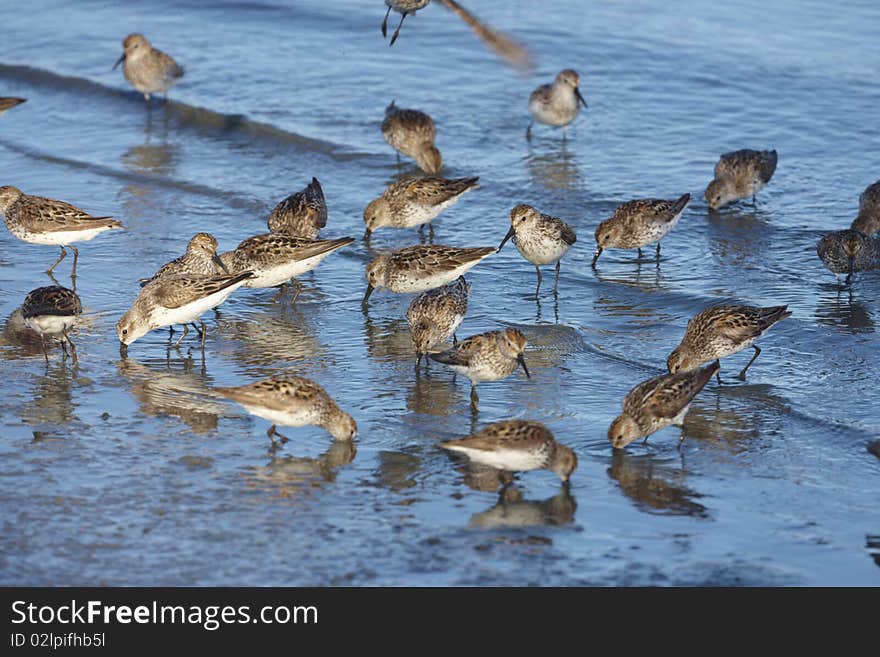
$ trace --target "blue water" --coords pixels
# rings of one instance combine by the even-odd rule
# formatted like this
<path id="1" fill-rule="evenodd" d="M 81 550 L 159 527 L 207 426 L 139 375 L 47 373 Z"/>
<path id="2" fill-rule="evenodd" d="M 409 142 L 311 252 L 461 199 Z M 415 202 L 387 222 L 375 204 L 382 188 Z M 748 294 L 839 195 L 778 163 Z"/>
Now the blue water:
<path id="1" fill-rule="evenodd" d="M 850 292 L 840 290 L 814 254 L 820 234 L 849 226 L 863 188 L 880 177 L 877 127 L 880 7 L 874 2 L 599 3 L 466 0 L 466 8 L 531 47 L 538 66 L 525 77 L 502 64 L 457 17 L 435 3 L 407 21 L 393 49 L 381 37 L 382 2 L 69 2 L 34 0 L 26 12 L 6 10 L 0 58 L 0 93 L 29 99 L 0 118 L 0 182 L 123 220 L 127 229 L 81 244 L 77 286 L 88 316 L 76 333 L 79 368 L 54 353 L 47 367 L 38 346 L 7 323 L 0 337 L 0 583 L 41 585 L 497 585 L 877 585 L 879 459 L 865 448 L 880 436 L 876 388 L 880 351 L 880 274 L 861 274 Z M 260 231 L 273 204 L 318 176 L 329 204 L 328 236 L 363 235 L 362 208 L 392 180 L 415 169 L 397 162 L 377 127 L 390 99 L 433 115 L 448 177 L 480 175 L 482 187 L 436 221 L 438 243 L 496 246 L 507 231 L 509 209 L 526 202 L 573 224 L 580 239 L 564 261 L 557 301 L 547 285 L 536 305 L 533 268 L 511 246 L 473 270 L 471 307 L 458 337 L 513 324 L 527 333 L 531 381 L 519 375 L 481 387 L 481 414 L 470 416 L 467 384 L 436 365 L 417 379 L 404 317 L 409 298 L 378 291 L 363 314 L 364 267 L 377 250 L 416 243 L 416 231 L 382 231 L 335 254 L 304 280 L 305 290 L 294 308 L 269 302 L 272 291 L 240 291 L 212 316 L 204 366 L 198 352 L 166 350 L 163 330 L 144 337 L 121 360 L 113 326 L 138 293 L 136 281 L 181 252 L 192 233 L 209 230 L 225 249 Z M 604 434 L 629 388 L 660 371 L 691 315 L 722 298 L 763 305 L 788 304 L 794 315 L 769 331 L 746 384 L 706 386 L 684 424 L 614 455 Z M 526 473 L 501 498 L 492 474 L 470 472 L 436 445 L 486 423 L 516 416 L 543 421 L 581 457 L 568 494 L 549 472 Z M 240 384 L 290 370 L 318 380 L 359 422 L 356 446 L 334 445 L 320 429 L 287 430 L 293 441 L 269 456 L 266 424 L 211 394 L 210 386 Z M 643 196 L 674 198 L 686 191 L 695 199 L 664 243 L 661 265 L 635 262 L 634 254 L 609 250 L 591 271 L 594 227 L 622 201 Z M 710 215 L 701 196 L 719 153 L 743 147 L 778 149 L 779 169 L 757 201 Z M 126 33 L 141 31 L 187 69 L 169 104 L 148 109 L 113 66 Z M 562 142 L 558 131 L 539 126 L 530 145 L 524 140 L 529 92 L 567 66 L 579 70 L 588 105 Z M 0 230 L 0 321 L 10 316 L 57 256 L 57 249 L 26 244 Z M 723 363 L 728 377 L 747 361 L 743 353 Z"/>

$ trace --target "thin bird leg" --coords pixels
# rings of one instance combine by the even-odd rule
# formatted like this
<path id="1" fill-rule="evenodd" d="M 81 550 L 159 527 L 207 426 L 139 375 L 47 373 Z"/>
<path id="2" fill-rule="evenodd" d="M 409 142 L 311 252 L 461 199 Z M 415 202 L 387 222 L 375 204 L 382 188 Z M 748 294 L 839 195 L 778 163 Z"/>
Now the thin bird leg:
<path id="1" fill-rule="evenodd" d="M 531 142 L 532 134 L 532 128 L 534 121 L 530 121 L 530 122 L 526 132 L 526 139 Z"/>
<path id="2" fill-rule="evenodd" d="M 200 340 L 202 336 L 202 329 L 197 326 L 195 322 L 193 322 L 190 324 L 193 328 L 198 333 Z"/>
<path id="3" fill-rule="evenodd" d="M 537 281 L 537 285 L 535 294 L 536 300 L 538 297 L 539 290 L 542 282 L 542 277 L 540 269 L 536 264 Z"/>
<path id="4" fill-rule="evenodd" d="M 283 284 L 279 286 L 279 290 L 277 294 L 272 297 L 270 301 L 274 303 L 280 299 L 286 291 L 287 284 Z"/>
<path id="5" fill-rule="evenodd" d="M 67 248 L 70 248 L 74 255 L 73 266 L 71 276 L 72 280 L 76 278 L 76 270 L 78 259 L 78 249 L 71 245 Z"/>
<path id="6" fill-rule="evenodd" d="M 389 46 L 393 46 L 399 35 L 400 30 L 402 26 L 404 20 L 408 14 L 407 13 L 403 13 L 399 24 L 391 39 Z"/>
<path id="7" fill-rule="evenodd" d="M 66 256 L 66 251 L 64 246 L 61 246 L 61 254 L 55 262 L 45 273 L 52 275 L 51 274 L 54 269 Z"/>
<path id="8" fill-rule="evenodd" d="M 391 7 L 389 6 L 381 25 L 381 30 L 383 38 L 387 38 L 387 23 L 389 15 L 390 15 Z"/>
<path id="9" fill-rule="evenodd" d="M 646 436 L 643 441 L 642 444 L 644 445 L 648 444 L 648 440 L 649 436 Z"/>
<path id="10" fill-rule="evenodd" d="M 562 140 L 564 143 L 567 139 L 567 128 L 564 126 L 562 129 Z"/>
<path id="11" fill-rule="evenodd" d="M 75 345 L 70 338 L 68 334 L 66 328 L 62 333 L 66 341 L 70 346 L 73 366 L 78 364 L 78 358 L 76 349 Z M 64 343 L 62 341 L 62 346 Z"/>
<path id="12" fill-rule="evenodd" d="M 204 352 L 205 342 L 207 332 L 207 328 L 203 321 L 200 318 L 199 322 L 200 326 L 201 348 L 202 352 Z"/>
<path id="13" fill-rule="evenodd" d="M 189 328 L 185 323 L 183 326 L 183 333 L 173 346 L 177 348 L 188 333 L 189 332 Z"/>
<path id="14" fill-rule="evenodd" d="M 49 361 L 45 343 L 44 335 L 40 333 L 40 338 L 42 350 L 46 361 L 47 366 L 49 362 Z"/>
<path id="15" fill-rule="evenodd" d="M 432 223 L 429 223 L 429 238 L 433 244 L 434 234 L 434 228 Z"/>
<path id="16" fill-rule="evenodd" d="M 640 247 L 637 249 L 638 259 L 641 260 L 643 256 L 641 248 Z"/>
<path id="17" fill-rule="evenodd" d="M 478 404 L 479 398 L 477 394 L 475 385 L 472 382 L 472 386 L 470 395 L 471 405 L 474 410 L 478 410 Z"/>
<path id="18" fill-rule="evenodd" d="M 302 290 L 302 285 L 297 279 L 293 279 L 293 283 L 295 284 L 295 291 L 293 296 L 291 300 L 291 305 L 295 304 Z"/>
<path id="19" fill-rule="evenodd" d="M 421 363 L 422 358 L 422 354 L 421 353 L 417 353 L 416 370 L 418 371 L 419 368 Z"/>
<path id="20" fill-rule="evenodd" d="M 660 241 L 659 243 L 659 240 L 656 246 L 656 256 L 657 260 L 659 260 L 661 251 Z"/>
<path id="21" fill-rule="evenodd" d="M 554 288 L 554 294 L 558 293 L 558 285 L 561 266 L 561 259 L 557 261 L 555 269 L 556 273 Z"/>
<path id="22" fill-rule="evenodd" d="M 755 351 L 754 355 L 748 363 L 739 374 L 737 378 L 741 380 L 741 381 L 745 381 L 746 372 L 752 364 L 757 358 L 761 354 L 761 349 L 756 345 L 752 345 Z"/>
<path id="23" fill-rule="evenodd" d="M 70 355 L 69 354 L 64 340 L 62 339 L 60 342 L 65 359 L 66 358 Z"/>
<path id="24" fill-rule="evenodd" d="M 718 384 L 720 385 L 723 383 L 720 377 L 720 369 L 718 370 L 716 370 L 715 376 Z"/>
<path id="25" fill-rule="evenodd" d="M 453 345 L 457 345 L 458 343 L 457 336 L 454 332 L 453 334 Z"/>
<path id="26" fill-rule="evenodd" d="M 281 439 L 280 440 L 281 444 L 287 443 L 289 439 L 285 436 L 276 431 L 276 425 L 273 424 L 268 430 L 267 434 L 272 441 L 273 445 L 276 443 L 275 436 Z"/>

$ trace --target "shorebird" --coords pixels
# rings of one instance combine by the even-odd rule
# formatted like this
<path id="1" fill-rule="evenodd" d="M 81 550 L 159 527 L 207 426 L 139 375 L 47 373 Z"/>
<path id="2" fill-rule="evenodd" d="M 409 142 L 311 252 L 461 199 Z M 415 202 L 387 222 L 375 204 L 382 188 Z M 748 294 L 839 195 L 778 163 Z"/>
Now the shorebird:
<path id="1" fill-rule="evenodd" d="M 874 237 L 880 230 L 880 180 L 879 180 L 868 186 L 860 196 L 860 203 L 858 216 L 851 225 L 851 229 L 859 231 L 870 237 Z"/>
<path id="2" fill-rule="evenodd" d="M 282 374 L 251 384 L 235 387 L 218 387 L 213 389 L 218 393 L 240 404 L 250 413 L 273 423 L 266 433 L 276 448 L 276 435 L 283 445 L 289 439 L 277 432 L 276 425 L 295 427 L 315 425 L 325 429 L 338 441 L 352 441 L 356 436 L 357 426 L 353 418 L 347 413 L 341 410 L 333 398 L 318 384 L 306 378 L 289 374 Z"/>
<path id="3" fill-rule="evenodd" d="M 497 251 L 494 247 L 485 247 L 463 248 L 440 245 L 416 245 L 381 254 L 368 264 L 366 271 L 368 284 L 362 304 L 365 308 L 374 289 L 385 288 L 394 293 L 416 293 L 442 286 L 456 279 L 484 259 Z"/>
<path id="4" fill-rule="evenodd" d="M 705 198 L 710 209 L 715 210 L 733 201 L 751 196 L 754 204 L 756 200 L 756 195 L 770 180 L 777 166 L 777 150 L 762 151 L 743 149 L 721 155 L 714 171 L 714 179 L 709 184 L 705 192 Z"/>
<path id="5" fill-rule="evenodd" d="M 521 332 L 512 328 L 489 332 L 472 336 L 458 343 L 450 349 L 442 352 L 427 354 L 430 359 L 449 366 L 452 370 L 465 376 L 471 381 L 471 405 L 476 411 L 479 398 L 476 392 L 476 385 L 481 382 L 498 381 L 511 375 L 518 367 L 522 367 L 528 379 L 530 375 L 523 354 L 528 341 Z"/>
<path id="6" fill-rule="evenodd" d="M 857 230 L 847 229 L 824 235 L 817 244 L 817 254 L 827 268 L 834 273 L 840 283 L 840 274 L 846 273 L 845 286 L 850 284 L 854 273 L 874 269 L 880 267 L 880 237 L 871 237 Z"/>
<path id="7" fill-rule="evenodd" d="M 511 237 L 520 253 L 524 258 L 535 266 L 537 275 L 537 284 L 535 295 L 537 299 L 542 280 L 540 266 L 556 262 L 556 276 L 553 293 L 557 292 L 561 259 L 576 241 L 575 231 L 561 219 L 544 214 L 529 205 L 518 205 L 510 211 L 511 227 L 498 248 L 499 252 Z"/>
<path id="8" fill-rule="evenodd" d="M 94 217 L 74 206 L 63 201 L 25 194 L 14 186 L 2 186 L 0 190 L 0 211 L 3 215 L 7 227 L 14 236 L 26 242 L 45 245 L 58 245 L 61 249 L 61 255 L 46 272 L 50 274 L 54 269 L 66 256 L 66 246 L 74 252 L 73 268 L 71 276 L 75 278 L 79 251 L 71 244 L 80 241 L 87 241 L 108 230 L 122 228 L 122 223 L 111 217 Z"/>
<path id="9" fill-rule="evenodd" d="M 478 432 L 461 439 L 452 440 L 441 443 L 442 448 L 466 455 L 472 462 L 509 472 L 515 472 L 548 469 L 553 472 L 564 482 L 568 482 L 578 463 L 576 454 L 568 447 L 558 443 L 550 430 L 539 422 L 519 420 L 507 420 L 488 425 Z"/>
<path id="10" fill-rule="evenodd" d="M 426 174 L 439 174 L 442 168 L 442 157 L 435 145 L 436 128 L 433 119 L 427 114 L 418 110 L 398 108 L 393 100 L 385 109 L 385 116 L 381 128 L 384 138 L 398 153 L 398 163 L 401 153 L 415 159 L 418 165 Z"/>
<path id="11" fill-rule="evenodd" d="M 416 367 L 420 365 L 422 357 L 439 344 L 452 337 L 455 345 L 458 341 L 454 333 L 465 317 L 471 285 L 461 275 L 455 282 L 422 293 L 413 299 L 407 311 L 407 319 L 417 356 Z"/>
<path id="12" fill-rule="evenodd" d="M 317 238 L 319 231 L 326 226 L 327 218 L 327 209 L 321 185 L 317 178 L 313 177 L 311 183 L 302 190 L 295 193 L 282 200 L 273 210 L 267 220 L 269 232 L 285 234 L 290 236 L 313 240 Z"/>
<path id="13" fill-rule="evenodd" d="M 660 375 L 639 384 L 628 393 L 623 402 L 623 413 L 614 420 L 608 429 L 608 438 L 614 448 L 621 449 L 639 438 L 647 439 L 650 435 L 663 428 L 673 425 L 681 426 L 693 399 L 703 388 L 720 367 L 720 362 L 716 361 L 705 368 L 687 372 Z M 679 445 L 683 439 L 683 435 L 679 440 Z"/>
<path id="14" fill-rule="evenodd" d="M 679 345 L 668 357 L 667 366 L 670 373 L 692 371 L 704 363 L 722 358 L 739 352 L 751 346 L 755 352 L 752 358 L 739 374 L 737 378 L 744 381 L 747 370 L 761 353 L 760 349 L 755 343 L 771 326 L 792 314 L 785 305 L 772 307 L 759 307 L 744 305 L 719 305 L 707 309 L 699 313 L 689 321 L 684 337 Z M 719 383 L 721 376 L 716 373 Z"/>
<path id="15" fill-rule="evenodd" d="M 74 291 L 64 287 L 55 285 L 38 288 L 30 292 L 26 297 L 21 307 L 22 315 L 26 326 L 39 334 L 44 356 L 48 364 L 48 355 L 45 344 L 45 336 L 56 337 L 60 335 L 60 341 L 66 357 L 67 354 L 66 344 L 69 344 L 74 366 L 78 363 L 76 348 L 69 336 L 68 332 L 76 323 L 83 311 L 80 299 Z"/>
<path id="16" fill-rule="evenodd" d="M 162 266 L 152 277 L 139 280 L 142 287 L 159 277 L 184 274 L 209 276 L 229 273 L 221 259 L 217 254 L 218 243 L 215 237 L 208 233 L 197 233 L 188 243 L 185 254 L 176 258 Z"/>
<path id="17" fill-rule="evenodd" d="M 676 200 L 644 199 L 629 201 L 619 206 L 610 218 L 600 223 L 595 232 L 597 247 L 591 265 L 595 270 L 597 261 L 603 250 L 609 248 L 630 249 L 637 248 L 639 257 L 643 257 L 641 248 L 656 242 L 656 256 L 659 263 L 660 242 L 675 226 L 684 210 L 690 202 L 690 194 L 684 194 Z"/>
<path id="18" fill-rule="evenodd" d="M 145 101 L 149 102 L 152 94 L 157 93 L 166 94 L 168 90 L 176 84 L 184 74 L 184 70 L 167 54 L 153 47 L 143 35 L 135 33 L 127 36 L 123 41 L 123 53 L 113 66 L 114 71 L 124 61 L 123 72 L 126 79 L 136 90 L 144 94 Z"/>
<path id="19" fill-rule="evenodd" d="M 430 176 L 428 177 L 407 177 L 388 186 L 380 197 L 370 202 L 364 211 L 363 217 L 366 228 L 365 239 L 369 238 L 372 232 L 382 227 L 407 228 L 429 224 L 431 237 L 434 233 L 432 220 L 445 210 L 453 205 L 469 190 L 479 188 L 478 177 L 452 179 Z"/>
<path id="20" fill-rule="evenodd" d="M 533 123 L 537 121 L 544 124 L 558 127 L 562 127 L 563 141 L 566 137 L 566 126 L 572 122 L 580 110 L 580 105 L 587 109 L 587 104 L 579 90 L 579 76 L 577 72 L 571 69 L 566 69 L 558 73 L 553 83 L 541 85 L 532 92 L 529 99 L 529 108 L 532 118 L 527 129 L 526 138 L 530 140 Z"/>

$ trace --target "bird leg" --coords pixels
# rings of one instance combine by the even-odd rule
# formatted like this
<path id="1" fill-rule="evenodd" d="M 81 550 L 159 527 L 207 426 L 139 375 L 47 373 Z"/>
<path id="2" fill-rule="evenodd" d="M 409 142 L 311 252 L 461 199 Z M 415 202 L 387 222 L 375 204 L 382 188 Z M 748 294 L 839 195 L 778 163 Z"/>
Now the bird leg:
<path id="1" fill-rule="evenodd" d="M 177 348 L 188 333 L 189 332 L 189 328 L 185 323 L 183 326 L 183 333 L 173 346 Z"/>
<path id="2" fill-rule="evenodd" d="M 404 20 L 408 14 L 404 12 L 402 15 L 400 22 L 391 39 L 389 46 L 393 46 L 399 35 L 400 30 L 402 26 Z"/>
<path id="3" fill-rule="evenodd" d="M 539 290 L 542 282 L 542 277 L 540 269 L 536 264 L 537 281 L 537 285 L 535 294 L 536 300 L 538 297 Z"/>
<path id="4" fill-rule="evenodd" d="M 640 247 L 637 249 L 638 259 L 641 260 L 643 256 L 641 248 Z"/>
<path id="5" fill-rule="evenodd" d="M 66 256 L 66 251 L 64 246 L 60 246 L 61 254 L 55 262 L 45 273 L 52 275 L 51 274 L 54 269 Z"/>
<path id="6" fill-rule="evenodd" d="M 752 364 L 757 358 L 761 354 L 761 349 L 756 345 L 752 345 L 755 351 L 754 355 L 748 363 L 739 374 L 737 378 L 742 381 L 745 381 L 746 372 Z"/>
<path id="7" fill-rule="evenodd" d="M 457 337 L 455 333 L 453 333 L 453 345 L 457 345 L 458 343 Z"/>
<path id="8" fill-rule="evenodd" d="M 556 271 L 556 275 L 554 287 L 554 294 L 556 294 L 558 290 L 558 286 L 560 270 L 561 266 L 561 259 L 557 261 L 555 271 Z"/>
<path id="9" fill-rule="evenodd" d="M 434 236 L 434 231 L 433 224 L 429 222 L 429 239 L 433 244 Z"/>
<path id="10" fill-rule="evenodd" d="M 660 257 L 661 249 L 661 248 L 659 240 L 656 246 L 656 257 L 659 262 Z"/>
<path id="11" fill-rule="evenodd" d="M 381 30 L 383 38 L 387 38 L 387 23 L 389 15 L 390 15 L 391 7 L 389 6 L 381 25 Z"/>
<path id="12" fill-rule="evenodd" d="M 563 126 L 562 131 L 562 142 L 564 143 L 567 139 L 567 127 Z"/>
<path id="13" fill-rule="evenodd" d="M 273 296 L 270 300 L 272 303 L 277 302 L 286 291 L 286 287 L 287 287 L 286 283 L 279 286 L 279 290 L 277 294 Z"/>
<path id="14" fill-rule="evenodd" d="M 297 279 L 293 279 L 293 283 L 295 284 L 295 291 L 293 296 L 291 300 L 291 305 L 295 305 L 296 301 L 302 290 L 302 285 Z"/>
<path id="15" fill-rule="evenodd" d="M 478 404 L 479 398 L 477 394 L 475 385 L 473 383 L 472 386 L 470 395 L 471 405 L 474 410 L 478 410 Z"/>
<path id="16" fill-rule="evenodd" d="M 78 358 L 76 348 L 74 343 L 72 342 L 66 329 L 61 332 L 62 333 L 66 342 L 70 345 L 70 348 L 72 359 L 73 366 L 78 364 Z M 62 342 L 62 346 L 66 343 Z"/>
<path id="17" fill-rule="evenodd" d="M 74 255 L 73 265 L 72 269 L 71 278 L 75 280 L 76 276 L 76 270 L 78 259 L 78 249 L 70 244 L 69 247 Z"/>
<path id="18" fill-rule="evenodd" d="M 199 322 L 200 326 L 201 348 L 202 352 L 204 352 L 205 343 L 207 328 L 203 321 L 200 318 Z"/>
<path id="19" fill-rule="evenodd" d="M 47 366 L 49 362 L 49 361 L 45 343 L 44 335 L 40 333 L 40 338 L 42 350 L 46 361 Z"/>
<path id="20" fill-rule="evenodd" d="M 527 141 L 531 141 L 532 135 L 532 128 L 534 121 L 530 121 L 530 122 L 526 132 L 526 137 Z"/>
<path id="21" fill-rule="evenodd" d="M 272 441 L 274 447 L 276 443 L 275 435 L 279 438 L 281 444 L 287 443 L 289 439 L 281 434 L 276 430 L 276 425 L 272 424 L 266 433 Z"/>

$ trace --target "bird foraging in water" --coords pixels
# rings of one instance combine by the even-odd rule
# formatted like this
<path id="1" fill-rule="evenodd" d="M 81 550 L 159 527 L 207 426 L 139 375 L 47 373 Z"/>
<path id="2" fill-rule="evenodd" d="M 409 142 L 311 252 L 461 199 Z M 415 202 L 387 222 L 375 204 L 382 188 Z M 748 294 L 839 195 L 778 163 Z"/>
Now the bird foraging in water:
<path id="1" fill-rule="evenodd" d="M 23 241 L 36 244 L 61 246 L 61 255 L 46 272 L 50 274 L 54 269 L 66 256 L 66 246 L 74 252 L 74 259 L 71 277 L 75 277 L 79 251 L 71 243 L 81 241 L 87 241 L 108 230 L 122 228 L 121 222 L 109 216 L 95 217 L 72 205 L 63 201 L 25 194 L 14 186 L 2 186 L 0 190 L 0 209 L 7 227 L 14 236 Z"/>
<path id="2" fill-rule="evenodd" d="M 567 482 L 579 463 L 572 449 L 558 443 L 550 430 L 539 422 L 520 420 L 508 420 L 490 424 L 478 432 L 463 438 L 442 442 L 440 446 L 447 450 L 463 454 L 469 458 L 472 462 L 509 472 L 515 472 L 547 469 L 556 474 L 563 482 Z"/>
<path id="3" fill-rule="evenodd" d="M 185 274 L 209 276 L 229 273 L 221 259 L 217 254 L 218 243 L 215 237 L 208 233 L 197 233 L 188 243 L 185 254 L 165 264 L 152 277 L 140 280 L 141 287 L 158 278 L 172 275 Z"/>
<path id="4" fill-rule="evenodd" d="M 792 314 L 785 305 L 772 307 L 759 307 L 744 305 L 719 305 L 707 309 L 694 316 L 688 323 L 685 334 L 680 344 L 667 358 L 667 366 L 670 373 L 691 371 L 708 361 L 717 360 L 739 352 L 751 346 L 755 352 L 752 358 L 739 374 L 737 378 L 744 381 L 746 372 L 761 352 L 760 348 L 754 344 L 771 326 Z"/>
<path id="5" fill-rule="evenodd" d="M 269 231 L 273 233 L 279 233 L 291 236 L 313 240 L 317 238 L 319 231 L 326 226 L 327 218 L 327 209 L 321 185 L 317 178 L 313 177 L 311 183 L 306 188 L 291 195 L 280 202 L 272 211 L 267 221 Z"/>
<path id="6" fill-rule="evenodd" d="M 67 345 L 69 345 L 74 366 L 78 363 L 76 348 L 69 336 L 68 332 L 76 323 L 83 311 L 80 299 L 74 291 L 58 285 L 38 288 L 28 293 L 21 307 L 22 316 L 26 326 L 39 334 L 44 356 L 48 364 L 48 355 L 45 344 L 45 336 L 55 337 L 61 335 L 60 341 L 66 357 Z"/>
<path id="7" fill-rule="evenodd" d="M 352 441 L 358 432 L 356 422 L 349 414 L 341 410 L 333 398 L 318 384 L 306 378 L 289 374 L 282 374 L 251 384 L 235 387 L 218 387 L 213 389 L 218 393 L 240 404 L 250 413 L 273 423 L 266 433 L 272 441 L 272 446 L 276 447 L 276 436 L 285 444 L 289 439 L 277 432 L 276 425 L 295 427 L 315 425 L 324 429 L 338 441 Z"/>
<path id="8" fill-rule="evenodd" d="M 23 103 L 27 100 L 23 98 L 11 97 L 0 97 L 0 115 L 1 115 L 11 108 Z"/>
<path id="9" fill-rule="evenodd" d="M 817 244 L 817 254 L 827 268 L 835 274 L 839 283 L 841 274 L 846 274 L 845 285 L 850 285 L 854 273 L 874 269 L 880 267 L 880 237 L 870 237 L 859 231 L 850 229 L 846 229 L 823 236 Z"/>
<path id="10" fill-rule="evenodd" d="M 452 370 L 465 376 L 471 381 L 471 405 L 476 411 L 479 398 L 476 392 L 476 385 L 481 382 L 498 381 L 511 375 L 518 367 L 522 367 L 528 379 L 530 375 L 524 357 L 524 350 L 527 345 L 527 340 L 520 330 L 508 328 L 500 331 L 493 331 L 472 336 L 458 343 L 450 349 L 442 352 L 427 354 L 430 359 L 449 366 Z"/>
<path id="11" fill-rule="evenodd" d="M 431 237 L 433 234 L 433 226 L 430 222 L 446 209 L 455 204 L 466 191 L 479 188 L 478 177 L 455 179 L 448 179 L 428 175 L 427 177 L 408 177 L 388 186 L 380 197 L 370 202 L 364 211 L 363 217 L 366 228 L 365 239 L 380 227 L 407 228 L 429 224 Z"/>
<path id="12" fill-rule="evenodd" d="M 532 118 L 527 129 L 526 138 L 530 140 L 533 123 L 537 121 L 544 124 L 563 128 L 563 141 L 566 137 L 566 126 L 574 120 L 580 110 L 580 105 L 587 109 L 587 104 L 579 90 L 579 76 L 577 72 L 571 69 L 566 69 L 558 73 L 553 83 L 541 85 L 532 92 L 529 99 L 529 108 Z"/>
<path id="13" fill-rule="evenodd" d="M 880 180 L 879 180 L 868 186 L 860 196 L 859 214 L 852 224 L 850 229 L 858 231 L 870 237 L 874 237 L 880 230 Z"/>
<path id="14" fill-rule="evenodd" d="M 418 110 L 398 108 L 394 100 L 385 109 L 385 116 L 381 128 L 384 138 L 398 153 L 398 161 L 400 152 L 415 159 L 418 165 L 426 174 L 439 174 L 442 168 L 442 156 L 434 144 L 436 133 L 435 123 L 429 115 Z"/>
<path id="15" fill-rule="evenodd" d="M 454 333 L 463 320 L 467 310 L 468 298 L 471 286 L 461 275 L 455 282 L 422 293 L 413 299 L 407 311 L 407 319 L 417 356 L 416 367 L 420 365 L 422 357 L 427 354 L 430 350 L 450 337 L 458 344 Z"/>
<path id="16" fill-rule="evenodd" d="M 775 171 L 778 159 L 776 150 L 762 151 L 743 149 L 733 152 L 722 154 L 714 169 L 714 178 L 705 189 L 705 198 L 710 209 L 715 210 L 735 200 L 752 197 L 754 204 L 757 192 L 769 182 Z"/>
<path id="17" fill-rule="evenodd" d="M 184 70 L 167 54 L 153 47 L 143 35 L 135 33 L 127 36 L 123 41 L 123 53 L 113 66 L 114 70 L 123 62 L 123 72 L 126 79 L 136 90 L 144 94 L 145 101 L 150 102 L 151 94 L 158 93 L 164 94 L 180 80 L 184 74 Z"/>
<path id="18" fill-rule="evenodd" d="M 659 263 L 660 242 L 675 226 L 684 210 L 690 202 L 690 194 L 684 194 L 676 200 L 644 199 L 629 201 L 619 206 L 610 218 L 600 223 L 595 232 L 597 247 L 591 265 L 595 270 L 597 259 L 606 248 L 638 249 L 638 257 L 642 257 L 641 247 L 657 242 L 656 256 Z"/>
<path id="19" fill-rule="evenodd" d="M 641 383 L 632 389 L 623 400 L 623 413 L 614 420 L 608 429 L 608 437 L 614 449 L 621 449 L 637 439 L 644 438 L 646 443 L 649 436 L 663 428 L 673 425 L 681 426 L 692 401 L 721 366 L 716 360 L 705 368 L 687 372 L 660 375 Z M 683 439 L 683 435 L 679 440 L 679 445 Z"/>
<path id="20" fill-rule="evenodd" d="M 553 293 L 557 292 L 561 259 L 576 241 L 575 231 L 561 219 L 544 214 L 529 205 L 521 204 L 512 209 L 510 213 L 511 227 L 498 248 L 499 252 L 511 237 L 521 255 L 536 267 L 537 285 L 535 293 L 537 299 L 542 280 L 540 266 L 556 262 L 556 276 Z"/>

